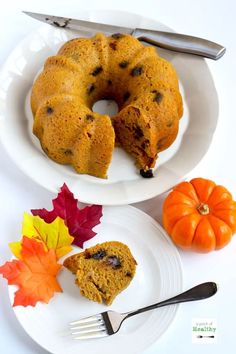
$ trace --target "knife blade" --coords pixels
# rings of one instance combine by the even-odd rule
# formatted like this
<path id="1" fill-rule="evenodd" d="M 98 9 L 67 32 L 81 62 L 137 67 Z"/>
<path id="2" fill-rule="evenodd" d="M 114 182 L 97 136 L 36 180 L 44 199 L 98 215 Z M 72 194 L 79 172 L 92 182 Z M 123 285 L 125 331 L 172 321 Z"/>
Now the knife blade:
<path id="1" fill-rule="evenodd" d="M 25 14 L 35 19 L 59 28 L 65 28 L 80 31 L 97 32 L 103 32 L 111 34 L 112 33 L 121 33 L 132 34 L 134 30 L 135 29 L 125 27 L 117 26 L 110 25 L 92 22 L 88 21 L 62 17 L 58 16 L 54 16 L 23 11 Z"/>
<path id="2" fill-rule="evenodd" d="M 166 49 L 183 53 L 192 54 L 212 59 L 217 60 L 223 56 L 226 50 L 224 46 L 208 40 L 183 34 L 172 32 L 165 32 L 161 31 L 137 28 L 131 28 L 106 24 L 87 21 L 50 15 L 22 11 L 27 15 L 35 19 L 59 28 L 65 29 L 69 29 L 77 31 L 86 31 L 90 33 L 103 32 L 107 34 L 122 33 L 129 34 L 141 41 Z"/>

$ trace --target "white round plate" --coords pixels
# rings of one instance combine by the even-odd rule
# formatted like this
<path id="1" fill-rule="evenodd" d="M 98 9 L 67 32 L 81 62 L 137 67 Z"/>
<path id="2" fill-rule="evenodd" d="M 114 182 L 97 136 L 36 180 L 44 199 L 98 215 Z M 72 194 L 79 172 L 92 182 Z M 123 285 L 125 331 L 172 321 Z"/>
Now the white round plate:
<path id="1" fill-rule="evenodd" d="M 53 192 L 57 192 L 60 186 L 65 182 L 81 202 L 108 205 L 118 205 L 134 203 L 148 199 L 160 194 L 171 188 L 196 166 L 209 148 L 218 118 L 218 100 L 216 90 L 208 66 L 203 58 L 158 49 L 159 54 L 172 62 L 178 73 L 184 101 L 184 115 L 181 120 L 179 134 L 173 145 L 159 156 L 152 179 L 145 179 L 141 177 L 132 160 L 122 149 L 116 147 L 106 180 L 86 175 L 79 175 L 69 166 L 59 165 L 48 158 L 41 149 L 38 139 L 32 133 L 32 124 L 33 120 L 30 108 L 29 100 L 32 84 L 36 76 L 41 69 L 46 58 L 51 55 L 55 55 L 60 46 L 67 40 L 77 36 L 84 36 L 86 33 L 75 33 L 61 29 L 55 28 L 45 24 L 18 45 L 7 60 L 0 74 L 0 138 L 8 153 L 18 166 L 23 171 L 36 182 Z M 170 30 L 169 28 L 155 21 L 136 15 L 123 12 L 109 11 L 92 11 L 82 14 L 74 12 L 74 17 L 105 23 L 115 24 L 130 27 L 153 28 L 163 30 Z M 109 104 L 107 108 L 109 113 Z"/>
<path id="2" fill-rule="evenodd" d="M 146 214 L 131 206 L 122 207 L 104 207 L 102 222 L 96 229 L 97 235 L 86 244 L 86 248 L 105 241 L 117 240 L 127 244 L 137 262 L 137 271 L 129 287 L 119 294 L 110 307 L 95 303 L 81 296 L 78 288 L 74 283 L 74 276 L 64 267 L 58 277 L 64 293 L 57 293 L 47 305 L 39 303 L 34 307 L 13 307 L 15 314 L 25 331 L 41 346 L 53 354 L 76 354 L 80 353 L 87 354 L 101 353 L 106 354 L 118 354 L 122 353 L 137 354 L 142 352 L 159 338 L 167 329 L 175 318 L 178 305 L 174 305 L 147 312 L 133 317 L 124 322 L 119 332 L 115 335 L 99 339 L 78 341 L 74 341 L 68 333 L 68 323 L 75 320 L 110 309 L 121 312 L 131 311 L 163 300 L 182 292 L 182 266 L 178 251 L 159 224 Z M 10 296 L 12 302 L 15 289 L 9 287 Z M 81 249 L 77 248 L 72 253 L 78 253 Z"/>

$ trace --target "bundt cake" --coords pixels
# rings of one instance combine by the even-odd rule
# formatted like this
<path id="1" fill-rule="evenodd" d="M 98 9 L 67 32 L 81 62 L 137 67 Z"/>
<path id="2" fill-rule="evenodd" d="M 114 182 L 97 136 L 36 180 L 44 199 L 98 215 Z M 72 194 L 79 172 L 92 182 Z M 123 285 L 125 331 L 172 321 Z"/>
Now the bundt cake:
<path id="1" fill-rule="evenodd" d="M 136 266 L 136 262 L 127 246 L 121 242 L 113 241 L 102 243 L 85 250 L 86 251 L 68 257 L 64 262 L 64 266 L 69 269 L 72 273 L 76 274 L 76 283 L 80 288 L 81 294 L 91 300 L 101 303 L 104 301 L 107 305 L 111 304 L 116 296 L 129 285 L 135 274 Z"/>
<path id="2" fill-rule="evenodd" d="M 151 176 L 150 169 L 154 166 L 159 152 L 169 147 L 175 139 L 178 131 L 179 119 L 182 115 L 182 99 L 180 94 L 177 75 L 172 65 L 164 59 L 159 56 L 154 48 L 142 45 L 138 40 L 129 35 L 115 34 L 109 37 L 99 33 L 92 38 L 78 38 L 70 40 L 63 45 L 56 56 L 51 56 L 46 60 L 43 71 L 39 75 L 33 85 L 31 99 L 31 105 L 34 118 L 33 131 L 40 141 L 42 148 L 49 157 L 60 164 L 71 164 L 77 172 L 105 178 L 111 161 L 115 141 L 128 152 L 132 155 L 142 175 L 147 177 Z M 92 111 L 92 106 L 97 100 L 112 98 L 118 103 L 119 112 L 112 118 Z"/>

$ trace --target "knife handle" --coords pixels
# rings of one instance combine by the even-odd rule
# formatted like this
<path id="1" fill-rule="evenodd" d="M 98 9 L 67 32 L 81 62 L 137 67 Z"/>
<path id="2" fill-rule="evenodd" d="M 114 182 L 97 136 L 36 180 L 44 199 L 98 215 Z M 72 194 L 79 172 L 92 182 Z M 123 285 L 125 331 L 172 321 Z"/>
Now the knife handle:
<path id="1" fill-rule="evenodd" d="M 169 32 L 164 32 L 152 30 L 142 29 L 137 28 L 132 34 L 135 37 L 140 40 L 160 47 L 165 49 L 172 50 L 179 52 L 193 54 L 212 59 L 217 60 L 223 56 L 226 50 L 226 48 L 218 44 L 208 40 L 200 38 L 187 35 Z"/>

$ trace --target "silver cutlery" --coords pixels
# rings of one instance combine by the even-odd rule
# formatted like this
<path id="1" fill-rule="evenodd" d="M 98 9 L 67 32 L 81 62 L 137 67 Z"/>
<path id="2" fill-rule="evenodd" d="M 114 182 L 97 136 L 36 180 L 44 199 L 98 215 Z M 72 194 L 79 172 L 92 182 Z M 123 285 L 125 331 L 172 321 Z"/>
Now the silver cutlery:
<path id="1" fill-rule="evenodd" d="M 179 52 L 197 55 L 212 59 L 217 60 L 223 56 L 226 50 L 226 48 L 219 44 L 205 39 L 173 32 L 165 32 L 148 29 L 134 28 L 130 28 L 99 23 L 62 17 L 22 11 L 27 15 L 33 18 L 59 28 L 64 28 L 80 31 L 87 31 L 91 33 L 95 33 L 100 31 L 109 34 L 125 33 L 133 36 L 141 41 L 166 49 Z"/>
<path id="2" fill-rule="evenodd" d="M 71 333 L 73 339 L 86 339 L 99 338 L 109 336 L 114 334 L 118 332 L 121 326 L 124 321 L 132 316 L 164 306 L 186 302 L 200 300 L 208 298 L 214 295 L 217 291 L 217 287 L 216 283 L 212 282 L 207 282 L 196 286 L 178 295 L 158 303 L 133 311 L 125 313 L 120 313 L 112 311 L 108 311 L 95 315 L 90 316 L 76 321 L 74 321 L 69 324 Z"/>

